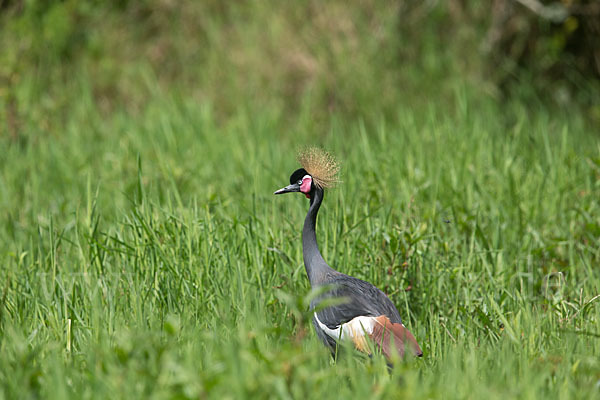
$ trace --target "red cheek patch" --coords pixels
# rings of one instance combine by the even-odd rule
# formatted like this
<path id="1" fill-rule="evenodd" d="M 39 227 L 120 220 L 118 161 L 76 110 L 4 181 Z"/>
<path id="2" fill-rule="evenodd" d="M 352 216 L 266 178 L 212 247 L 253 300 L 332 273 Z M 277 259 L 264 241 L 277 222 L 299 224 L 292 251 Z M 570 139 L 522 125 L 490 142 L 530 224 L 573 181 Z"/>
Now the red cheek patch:
<path id="1" fill-rule="evenodd" d="M 312 182 L 312 178 L 308 176 L 305 176 L 302 181 L 302 183 L 300 187 L 300 191 L 305 194 L 306 194 L 308 198 L 311 198 L 307 195 L 310 191 Z"/>

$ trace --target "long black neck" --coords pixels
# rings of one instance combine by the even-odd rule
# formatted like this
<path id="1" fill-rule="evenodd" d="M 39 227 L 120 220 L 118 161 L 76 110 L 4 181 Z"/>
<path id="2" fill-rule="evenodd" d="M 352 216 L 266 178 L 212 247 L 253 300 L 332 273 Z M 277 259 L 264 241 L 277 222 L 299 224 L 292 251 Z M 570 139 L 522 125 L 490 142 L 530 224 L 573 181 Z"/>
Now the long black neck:
<path id="1" fill-rule="evenodd" d="M 311 286 L 317 286 L 325 282 L 328 276 L 334 271 L 324 260 L 319 250 L 316 238 L 316 230 L 315 232 L 317 214 L 321 205 L 324 195 L 323 188 L 314 187 L 311 193 L 309 210 L 305 219 L 302 236 L 303 244 L 303 257 L 306 270 Z"/>

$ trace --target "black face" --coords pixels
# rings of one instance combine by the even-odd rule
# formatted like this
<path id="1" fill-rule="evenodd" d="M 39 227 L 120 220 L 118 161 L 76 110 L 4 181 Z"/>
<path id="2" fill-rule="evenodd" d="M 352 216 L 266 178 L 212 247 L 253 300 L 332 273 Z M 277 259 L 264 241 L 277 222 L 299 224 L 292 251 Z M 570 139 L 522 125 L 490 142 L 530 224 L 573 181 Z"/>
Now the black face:
<path id="1" fill-rule="evenodd" d="M 291 176 L 290 177 L 290 184 L 301 183 L 302 178 L 306 175 L 309 175 L 307 171 L 303 168 L 300 168 L 293 172 Z"/>
<path id="2" fill-rule="evenodd" d="M 305 169 L 301 168 L 293 172 L 290 178 L 290 185 L 289 185 L 274 192 L 275 195 L 280 194 L 294 192 L 302 192 L 302 180 L 305 175 L 309 175 Z M 313 187 L 311 182 L 311 186 L 310 190 L 303 192 L 306 196 L 306 197 L 311 198 L 309 193 Z"/>

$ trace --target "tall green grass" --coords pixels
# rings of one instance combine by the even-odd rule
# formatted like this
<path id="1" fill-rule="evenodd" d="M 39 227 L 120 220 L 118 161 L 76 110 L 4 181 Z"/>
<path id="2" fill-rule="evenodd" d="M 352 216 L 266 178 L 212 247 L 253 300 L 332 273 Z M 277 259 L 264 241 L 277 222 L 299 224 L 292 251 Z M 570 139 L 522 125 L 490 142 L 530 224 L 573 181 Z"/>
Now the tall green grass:
<path id="1" fill-rule="evenodd" d="M 7 5 L 0 13 L 0 152 L 0 398 L 396 398 L 591 398 L 599 395 L 600 285 L 600 141 L 589 110 L 572 104 L 559 109 L 535 98 L 525 83 L 514 98 L 503 98 L 476 72 L 484 62 L 470 46 L 479 27 L 453 27 L 451 41 L 445 35 L 450 5 L 407 7 L 399 1 L 384 6 L 368 1 L 349 8 L 345 2 L 307 3 L 137 2 L 118 7 L 92 3 L 31 1 L 19 12 Z M 316 232 L 325 259 L 338 270 L 372 282 L 388 294 L 424 350 L 424 357 L 388 369 L 384 359 L 349 352 L 335 362 L 314 335 L 307 306 L 310 290 L 302 262 L 300 230 L 308 204 L 304 196 L 273 196 L 297 167 L 295 149 L 308 144 L 324 146 L 342 160 L 342 185 L 326 193 Z"/>
<path id="2" fill-rule="evenodd" d="M 515 101 L 502 104 L 482 97 L 467 86 L 458 85 L 450 105 L 432 102 L 427 108 L 400 108 L 392 118 L 370 125 L 333 118 L 325 131 L 310 131 L 310 116 L 300 117 L 290 133 L 278 114 L 238 112 L 225 123 L 219 121 L 210 105 L 158 92 L 139 116 L 116 111 L 110 118 L 102 117 L 83 81 L 61 133 L 42 135 L 34 127 L 24 128 L 21 142 L 4 135 L 0 157 L 0 302 L 0 397 L 5 398 L 246 398 L 354 397 L 469 398 L 596 398 L 600 379 L 599 345 L 600 177 L 600 146 L 577 112 L 552 114 Z M 327 193 L 318 222 L 318 236 L 325 259 L 339 270 L 373 282 L 390 296 L 421 345 L 426 356 L 389 371 L 381 357 L 367 358 L 351 352 L 334 363 L 313 333 L 305 303 L 309 288 L 302 263 L 300 234 L 307 203 L 303 196 L 272 196 L 296 167 L 295 148 L 306 143 L 323 145 L 343 161 L 342 186 Z"/>

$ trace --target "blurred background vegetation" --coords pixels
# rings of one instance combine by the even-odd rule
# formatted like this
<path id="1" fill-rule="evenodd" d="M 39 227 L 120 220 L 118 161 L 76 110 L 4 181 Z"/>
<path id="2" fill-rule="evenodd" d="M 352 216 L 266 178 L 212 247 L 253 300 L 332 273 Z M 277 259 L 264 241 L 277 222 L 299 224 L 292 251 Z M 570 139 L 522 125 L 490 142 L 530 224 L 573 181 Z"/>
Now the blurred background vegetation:
<path id="1" fill-rule="evenodd" d="M 30 124 L 43 132 L 56 134 L 70 109 L 66 106 L 87 92 L 103 118 L 117 113 L 138 114 L 145 110 L 147 98 L 157 95 L 185 96 L 209 105 L 219 120 L 223 122 L 242 108 L 249 112 L 267 110 L 287 128 L 307 113 L 316 128 L 331 122 L 330 116 L 341 116 L 344 120 L 393 118 L 399 107 L 423 108 L 430 102 L 453 104 L 457 81 L 501 102 L 516 96 L 531 105 L 542 102 L 545 107 L 580 107 L 592 124 L 600 122 L 600 0 L 496 0 L 489 2 L 461 0 L 415 2 L 362 0 L 349 4 L 345 1 L 303 1 L 297 2 L 208 0 L 194 3 L 169 0 L 118 1 L 86 1 L 0 0 L 0 115 L 3 131 L 17 141 L 28 140 L 21 135 L 23 125 Z M 35 109 L 29 106 L 35 98 Z"/>

